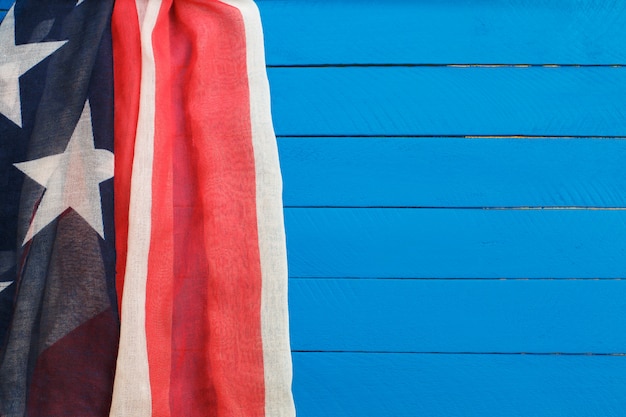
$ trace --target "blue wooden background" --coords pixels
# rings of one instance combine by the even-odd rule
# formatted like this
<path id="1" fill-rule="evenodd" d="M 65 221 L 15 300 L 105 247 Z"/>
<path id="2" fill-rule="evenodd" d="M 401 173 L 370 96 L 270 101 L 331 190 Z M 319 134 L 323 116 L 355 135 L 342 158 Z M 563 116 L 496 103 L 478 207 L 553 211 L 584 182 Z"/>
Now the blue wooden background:
<path id="1" fill-rule="evenodd" d="M 273 111 L 285 184 L 284 196 L 290 271 L 290 303 L 295 399 L 299 417 L 516 417 L 622 417 L 626 415 L 626 84 L 626 1 L 611 0 L 257 0 L 265 26 L 268 69 L 273 97 Z M 5 10 L 11 1 L 0 1 Z"/>
<path id="2" fill-rule="evenodd" d="M 284 196 L 290 272 L 290 306 L 296 407 L 300 417 L 401 417 L 626 416 L 626 257 L 626 2 L 606 0 L 257 0 L 265 26 L 267 59 L 273 99 L 273 112 L 285 185 Z"/>

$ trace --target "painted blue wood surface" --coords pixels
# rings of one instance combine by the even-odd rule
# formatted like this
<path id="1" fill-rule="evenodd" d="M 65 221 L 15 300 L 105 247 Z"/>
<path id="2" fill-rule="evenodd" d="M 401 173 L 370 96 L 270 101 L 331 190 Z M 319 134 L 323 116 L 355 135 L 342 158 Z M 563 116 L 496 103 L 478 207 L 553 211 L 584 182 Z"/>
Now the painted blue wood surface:
<path id="1" fill-rule="evenodd" d="M 286 224 L 290 275 L 296 277 L 452 278 L 623 278 L 626 274 L 626 210 L 485 210 L 463 209 L 317 209 L 295 208 L 286 210 Z"/>
<path id="2" fill-rule="evenodd" d="M 538 355 L 545 352 L 598 353 L 624 352 L 623 294 L 626 265 L 626 219 L 624 210 L 596 210 L 592 207 L 626 207 L 621 163 L 626 135 L 626 68 L 606 65 L 626 63 L 626 2 L 585 0 L 405 1 L 348 0 L 258 0 L 266 29 L 268 62 L 271 81 L 274 117 L 284 175 L 290 275 L 290 283 L 295 395 L 299 416 L 605 417 L 626 415 L 626 356 Z M 458 207 L 538 207 L 577 206 L 582 210 L 467 210 Z M 481 352 L 490 354 L 455 354 L 383 353 L 390 352 Z M 464 136 L 507 136 L 511 138 L 468 139 Z M 534 64 L 532 68 L 504 66 L 500 64 Z M 525 139 L 518 136 L 551 136 L 547 139 Z M 549 278 L 591 278 L 587 280 L 553 280 Z M 501 352 L 533 352 L 523 355 Z"/>
<path id="3" fill-rule="evenodd" d="M 290 313 L 292 329 L 292 348 L 297 351 L 427 352 L 455 352 L 594 353 L 626 353 L 626 280 L 417 280 L 347 279 L 291 279 L 290 284 Z"/>
<path id="4" fill-rule="evenodd" d="M 626 26 L 626 4 L 622 1 L 570 0 L 499 0 L 481 1 L 433 0 L 421 1 L 399 0 L 258 0 L 266 31 L 268 63 L 274 65 L 349 63 L 506 63 L 527 64 L 531 63 L 604 64 L 626 63 Z"/>
<path id="5" fill-rule="evenodd" d="M 406 135 L 483 135 L 626 136 L 626 67 L 566 67 L 554 68 L 532 67 L 528 68 L 426 67 L 366 68 L 269 68 L 276 133 L 283 136 L 304 135 Z"/>
<path id="6" fill-rule="evenodd" d="M 626 160 L 626 139 L 516 139 L 504 138 L 482 139 L 448 138 L 281 138 L 279 142 L 279 151 L 284 180 L 284 202 L 286 206 L 306 206 L 329 207 L 335 206 L 436 207 L 472 207 L 569 206 L 626 207 L 626 176 L 623 171 Z"/>
<path id="7" fill-rule="evenodd" d="M 298 417 L 361 417 L 365 416 L 382 417 L 623 417 L 626 406 L 624 391 L 626 384 L 626 356 L 563 356 L 505 355 L 422 355 L 388 354 L 312 353 L 294 353 L 294 391 Z"/>

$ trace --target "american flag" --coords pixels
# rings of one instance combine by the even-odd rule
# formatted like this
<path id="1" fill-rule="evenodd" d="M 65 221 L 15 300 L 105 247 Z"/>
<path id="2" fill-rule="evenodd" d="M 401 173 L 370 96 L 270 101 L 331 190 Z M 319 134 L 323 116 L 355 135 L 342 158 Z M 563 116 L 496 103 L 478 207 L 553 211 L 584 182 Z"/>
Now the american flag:
<path id="1" fill-rule="evenodd" d="M 77 0 L 19 0 L 0 23 L 0 416 L 294 416 L 287 320 L 287 278 L 279 166 L 270 115 L 261 26 L 257 8 L 251 0 L 117 0 Z"/>
<path id="2" fill-rule="evenodd" d="M 2 281 L 2 347 L 0 353 L 0 416 L 104 415 L 108 410 L 113 381 L 110 369 L 115 364 L 118 336 L 118 316 L 114 283 L 113 160 L 113 89 L 110 29 L 108 23 L 113 1 L 101 1 L 80 5 L 70 2 L 24 1 L 11 8 L 0 25 L 0 178 L 1 230 L 0 241 Z"/>

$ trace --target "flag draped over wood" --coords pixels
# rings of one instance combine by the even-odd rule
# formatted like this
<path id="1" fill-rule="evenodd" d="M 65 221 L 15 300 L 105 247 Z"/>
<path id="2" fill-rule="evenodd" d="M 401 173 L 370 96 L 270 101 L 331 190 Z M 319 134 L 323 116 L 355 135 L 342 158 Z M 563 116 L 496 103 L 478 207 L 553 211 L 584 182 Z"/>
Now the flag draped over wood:
<path id="1" fill-rule="evenodd" d="M 287 322 L 287 278 L 280 177 L 275 139 L 272 129 L 259 14 L 252 0 L 117 0 L 111 21 L 111 2 L 99 0 L 72 2 L 23 2 L 7 15 L 0 28 L 0 44 L 9 43 L 24 53 L 34 51 L 28 68 L 22 59 L 0 64 L 0 105 L 2 137 L 0 156 L 1 184 L 0 311 L 0 415 L 159 416 L 292 416 L 291 371 Z M 7 38 L 5 25 L 15 25 L 16 41 Z"/>

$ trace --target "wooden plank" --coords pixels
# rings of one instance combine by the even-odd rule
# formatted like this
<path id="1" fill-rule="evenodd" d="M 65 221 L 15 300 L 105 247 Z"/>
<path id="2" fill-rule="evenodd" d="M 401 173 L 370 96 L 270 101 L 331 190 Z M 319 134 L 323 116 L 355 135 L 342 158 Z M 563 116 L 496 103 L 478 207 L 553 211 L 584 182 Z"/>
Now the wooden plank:
<path id="1" fill-rule="evenodd" d="M 436 417 L 552 417 L 556 416 L 579 417 L 621 417 L 626 414 L 626 396 L 622 393 L 626 382 L 626 357 L 499 355 L 439 355 L 294 353 L 294 392 L 298 417 L 336 416 L 407 417 L 423 416 Z"/>
<path id="2" fill-rule="evenodd" d="M 506 210 L 430 209 L 316 209 L 294 208 L 285 210 L 290 273 L 292 277 L 453 278 L 624 278 L 626 269 L 626 210 Z"/>
<path id="3" fill-rule="evenodd" d="M 428 1 L 372 0 L 313 1 L 308 0 L 258 0 L 264 24 L 267 47 L 268 63 L 274 65 L 289 65 L 343 63 L 510 63 L 613 64 L 626 62 L 626 29 L 623 23 L 626 19 L 626 4 L 620 1 L 572 0 L 497 0 L 485 2 L 461 2 L 453 0 Z"/>
<path id="4" fill-rule="evenodd" d="M 626 353 L 626 314 L 626 281 L 618 280 L 406 280 L 356 279 L 291 279 L 290 284 L 290 321 L 292 349 L 298 351 L 432 352 L 565 353 Z"/>
<path id="5" fill-rule="evenodd" d="M 281 138 L 278 143 L 284 182 L 284 201 L 286 206 L 321 206 L 451 207 L 591 206 L 596 207 L 626 207 L 626 177 L 623 173 L 626 159 L 626 139 L 512 139 L 508 138 L 478 139 L 448 138 Z"/>
<path id="6" fill-rule="evenodd" d="M 396 67 L 392 68 L 370 67 L 345 68 L 270 68 L 268 72 L 272 89 L 272 104 L 277 135 L 288 136 L 346 135 L 401 136 L 426 135 L 434 136 L 461 135 L 483 135 L 498 136 L 521 135 L 573 136 L 626 136 L 626 81 L 626 67 L 567 67 L 553 68 L 537 67 L 521 68 L 501 67 L 495 68 L 473 67 Z"/>

